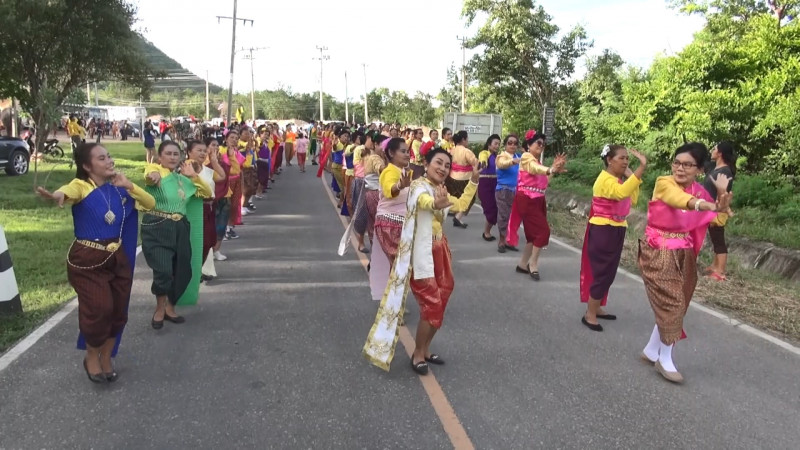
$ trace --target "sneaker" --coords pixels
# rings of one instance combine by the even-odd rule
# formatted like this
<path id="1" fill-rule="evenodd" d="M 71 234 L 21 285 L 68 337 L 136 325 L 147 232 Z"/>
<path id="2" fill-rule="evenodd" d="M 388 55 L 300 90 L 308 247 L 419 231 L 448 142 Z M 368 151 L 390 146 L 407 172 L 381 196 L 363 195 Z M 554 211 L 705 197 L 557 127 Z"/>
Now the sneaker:
<path id="1" fill-rule="evenodd" d="M 229 240 L 229 237 L 228 232 L 224 232 L 226 233 L 223 236 L 223 241 L 225 241 Z"/>
<path id="2" fill-rule="evenodd" d="M 251 214 L 255 213 L 255 209 L 248 206 L 249 207 L 245 207 L 244 210 L 247 211 L 247 214 Z"/>
<path id="3" fill-rule="evenodd" d="M 241 208 L 241 215 L 244 216 L 248 215 L 250 212 L 246 207 L 242 207 L 244 208 Z"/>
<path id="4" fill-rule="evenodd" d="M 237 233 L 236 233 L 231 227 L 226 234 L 229 239 L 238 239 L 239 237 Z"/>
<path id="5" fill-rule="evenodd" d="M 251 202 L 251 203 L 246 204 L 245 207 L 246 208 L 252 212 L 256 210 L 256 208 L 255 204 Z"/>
<path id="6" fill-rule="evenodd" d="M 226 256 L 219 251 L 214 251 L 214 260 L 217 261 L 224 261 L 228 259 L 227 256 Z"/>
<path id="7" fill-rule="evenodd" d="M 261 200 L 265 197 L 262 195 L 255 195 L 255 199 L 260 200 Z"/>

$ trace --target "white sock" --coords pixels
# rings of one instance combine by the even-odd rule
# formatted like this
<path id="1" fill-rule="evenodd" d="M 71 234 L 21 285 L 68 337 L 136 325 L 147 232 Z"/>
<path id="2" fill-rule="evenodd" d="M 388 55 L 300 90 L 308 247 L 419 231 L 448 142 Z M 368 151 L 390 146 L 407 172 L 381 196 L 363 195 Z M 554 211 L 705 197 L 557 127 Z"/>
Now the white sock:
<path id="1" fill-rule="evenodd" d="M 660 345 L 660 352 L 658 360 L 665 371 L 670 372 L 678 372 L 672 360 L 672 351 L 674 344 L 670 345 L 666 345 L 662 343 Z"/>
<path id="2" fill-rule="evenodd" d="M 660 335 L 658 331 L 657 325 L 655 325 L 647 346 L 644 348 L 643 353 L 652 361 L 656 361 L 659 357 L 659 352 L 661 343 L 660 340 Z"/>

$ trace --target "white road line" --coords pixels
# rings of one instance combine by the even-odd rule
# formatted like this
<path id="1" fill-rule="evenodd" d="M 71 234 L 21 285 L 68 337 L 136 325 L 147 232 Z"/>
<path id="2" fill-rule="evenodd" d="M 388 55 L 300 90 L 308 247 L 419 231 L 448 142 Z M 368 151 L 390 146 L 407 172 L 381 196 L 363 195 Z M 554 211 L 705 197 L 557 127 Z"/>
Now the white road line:
<path id="1" fill-rule="evenodd" d="M 56 313 L 31 333 L 0 357 L 0 373 L 4 370 L 46 334 L 56 326 L 74 310 L 78 307 L 77 297 L 74 297 Z M 141 253 L 142 247 L 138 246 L 136 252 L 137 257 Z"/>
<path id="2" fill-rule="evenodd" d="M 768 334 L 729 316 L 723 313 L 693 301 L 690 303 L 690 307 L 697 309 L 718 319 L 733 327 L 751 334 L 778 346 L 786 350 L 795 355 L 800 356 L 800 348 L 774 336 Z M 558 239 L 551 237 L 551 241 L 570 251 L 579 255 L 582 254 L 580 250 Z M 620 268 L 617 272 L 633 280 L 643 284 L 642 278 L 624 269 Z"/>

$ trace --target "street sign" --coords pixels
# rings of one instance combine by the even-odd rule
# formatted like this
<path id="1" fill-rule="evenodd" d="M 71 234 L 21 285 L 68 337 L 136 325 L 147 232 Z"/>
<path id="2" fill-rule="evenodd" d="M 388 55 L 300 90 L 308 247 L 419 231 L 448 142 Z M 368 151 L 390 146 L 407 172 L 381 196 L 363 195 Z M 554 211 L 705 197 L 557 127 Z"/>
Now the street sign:
<path id="1" fill-rule="evenodd" d="M 555 122 L 555 108 L 551 107 L 545 106 L 544 110 L 543 127 L 543 132 L 546 136 L 546 142 L 549 144 L 554 142 Z"/>

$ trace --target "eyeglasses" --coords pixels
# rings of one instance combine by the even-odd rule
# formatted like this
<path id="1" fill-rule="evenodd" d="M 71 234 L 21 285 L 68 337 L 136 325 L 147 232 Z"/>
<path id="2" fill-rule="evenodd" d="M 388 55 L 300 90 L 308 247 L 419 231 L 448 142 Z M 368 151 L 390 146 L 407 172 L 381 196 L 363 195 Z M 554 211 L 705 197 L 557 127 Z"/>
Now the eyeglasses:
<path id="1" fill-rule="evenodd" d="M 687 170 L 697 166 L 698 165 L 690 162 L 685 162 L 677 161 L 677 160 L 672 162 L 672 167 L 675 168 L 681 167 L 685 170 Z"/>

